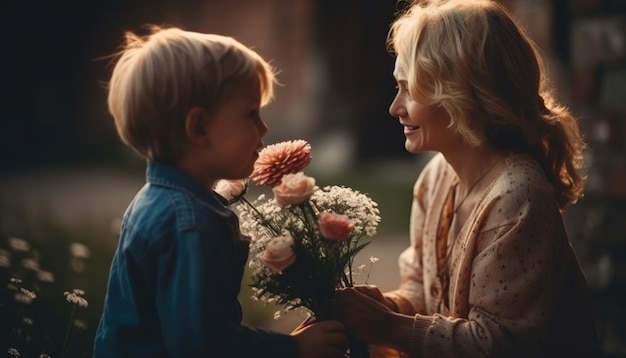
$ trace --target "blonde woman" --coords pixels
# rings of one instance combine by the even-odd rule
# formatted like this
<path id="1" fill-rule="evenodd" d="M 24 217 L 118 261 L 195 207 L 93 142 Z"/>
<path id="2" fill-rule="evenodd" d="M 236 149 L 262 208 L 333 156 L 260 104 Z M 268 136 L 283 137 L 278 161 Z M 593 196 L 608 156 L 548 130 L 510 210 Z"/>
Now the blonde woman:
<path id="1" fill-rule="evenodd" d="M 398 17 L 392 25 L 388 41 L 396 59 L 394 74 L 399 88 L 389 112 L 399 119 L 406 138 L 405 147 L 411 153 L 438 152 L 420 174 L 415 185 L 410 226 L 410 246 L 399 256 L 400 284 L 399 289 L 382 294 L 374 285 L 337 291 L 337 303 L 344 325 L 370 344 L 380 346 L 372 350 L 372 356 L 446 357 L 591 357 L 599 346 L 586 282 L 562 222 L 562 212 L 583 195 L 584 176 L 581 172 L 583 143 L 576 121 L 564 106 L 559 104 L 547 82 L 538 49 L 514 18 L 497 2 L 485 0 L 417 1 Z"/>

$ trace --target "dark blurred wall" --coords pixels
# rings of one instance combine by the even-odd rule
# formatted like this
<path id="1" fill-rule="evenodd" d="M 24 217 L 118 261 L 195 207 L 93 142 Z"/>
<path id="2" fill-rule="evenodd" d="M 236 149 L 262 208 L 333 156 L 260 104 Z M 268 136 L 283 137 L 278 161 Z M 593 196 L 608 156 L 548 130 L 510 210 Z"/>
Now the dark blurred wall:
<path id="1" fill-rule="evenodd" d="M 395 1 L 368 1 L 348 0 L 342 1 L 322 0 L 316 2 L 317 6 L 316 47 L 327 64 L 329 85 L 321 98 L 325 124 L 345 128 L 356 135 L 356 160 L 361 163 L 389 157 L 408 156 L 404 148 L 404 137 L 402 129 L 397 120 L 389 115 L 388 109 L 395 95 L 395 81 L 392 75 L 394 64 L 394 56 L 387 51 L 386 39 L 390 24 L 399 8 Z"/>
<path id="2" fill-rule="evenodd" d="M 192 12 L 199 2 L 153 1 L 140 0 L 136 1 L 74 1 L 70 0 L 52 1 L 39 0 L 31 1 L 9 0 L 2 5 L 2 33 L 1 82 L 3 89 L 2 103 L 0 110 L 0 156 L 1 170 L 9 170 L 32 165 L 81 161 L 90 161 L 114 156 L 116 138 L 111 122 L 102 118 L 106 116 L 104 91 L 100 84 L 107 79 L 107 60 L 98 59 L 113 52 L 120 41 L 123 30 L 136 29 L 143 23 L 176 21 L 174 17 L 183 12 Z"/>
<path id="3" fill-rule="evenodd" d="M 306 101 L 306 94 L 288 81 L 304 76 L 306 58 L 296 56 L 307 52 L 301 49 L 310 46 L 327 71 L 319 82 L 325 86 L 320 93 L 312 126 L 302 126 L 319 131 L 346 128 L 356 136 L 358 158 L 362 160 L 390 155 L 404 155 L 402 131 L 386 111 L 394 95 L 393 59 L 384 45 L 387 30 L 396 10 L 396 1 L 321 1 L 299 0 L 234 1 L 118 0 L 79 1 L 73 0 L 50 1 L 40 0 L 31 1 L 9 0 L 2 5 L 2 31 L 0 81 L 4 89 L 0 109 L 0 172 L 37 165 L 114 161 L 128 154 L 120 146 L 106 109 L 104 83 L 110 74 L 109 59 L 103 58 L 115 52 L 125 30 L 139 31 L 144 23 L 168 24 L 196 31 L 227 31 L 238 34 L 254 33 L 254 26 L 275 27 L 243 42 L 249 45 L 260 43 L 259 48 L 288 53 L 276 61 L 288 86 L 279 96 L 288 96 L 290 102 Z M 236 20 L 254 21 L 255 13 L 261 13 L 259 23 L 252 23 L 244 30 Z M 306 31 L 314 31 L 310 39 Z"/>

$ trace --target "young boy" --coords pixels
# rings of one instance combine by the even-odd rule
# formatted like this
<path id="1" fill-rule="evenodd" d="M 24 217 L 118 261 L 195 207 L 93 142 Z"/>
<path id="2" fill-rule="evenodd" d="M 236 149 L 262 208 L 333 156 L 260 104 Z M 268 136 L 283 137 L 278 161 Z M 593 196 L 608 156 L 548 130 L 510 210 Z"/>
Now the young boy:
<path id="1" fill-rule="evenodd" d="M 259 108 L 271 101 L 275 79 L 271 66 L 256 53 L 232 38 L 217 35 L 195 33 L 173 28 L 165 29 L 156 28 L 145 39 L 128 32 L 125 46 L 113 71 L 107 102 L 122 141 L 147 160 L 147 183 L 138 193 L 124 214 L 119 243 L 112 263 L 103 313 L 95 338 L 94 357 L 342 357 L 347 338 L 340 323 L 332 321 L 304 325 L 288 335 L 241 325 L 242 314 L 238 296 L 249 244 L 240 236 L 237 216 L 225 206 L 225 200 L 210 189 L 218 179 L 246 178 L 251 172 L 267 128 L 259 114 Z"/>

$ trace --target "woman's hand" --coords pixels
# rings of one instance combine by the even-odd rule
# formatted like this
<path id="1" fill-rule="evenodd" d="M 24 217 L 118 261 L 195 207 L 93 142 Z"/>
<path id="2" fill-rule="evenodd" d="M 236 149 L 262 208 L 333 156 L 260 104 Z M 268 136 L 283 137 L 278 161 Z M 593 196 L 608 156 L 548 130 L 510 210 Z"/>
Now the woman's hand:
<path id="1" fill-rule="evenodd" d="M 352 333 L 368 344 L 392 347 L 400 351 L 408 352 L 410 344 L 410 338 L 414 317 L 409 315 L 404 315 L 394 312 L 390 306 L 395 310 L 395 304 L 389 299 L 384 297 L 382 293 L 374 286 L 359 286 L 337 290 L 335 296 L 336 309 L 340 320 L 348 332 Z"/>
<path id="2" fill-rule="evenodd" d="M 353 287 L 356 290 L 372 298 L 373 299 L 382 303 L 386 306 L 393 311 L 396 311 L 396 304 L 390 299 L 384 296 L 377 286 L 373 285 L 358 285 Z"/>
<path id="3" fill-rule="evenodd" d="M 320 357 L 331 358 L 344 358 L 347 347 L 348 341 L 343 325 L 337 321 L 315 321 L 308 318 L 298 326 L 291 334 L 296 340 L 298 344 L 300 358 L 316 358 Z"/>
<path id="4" fill-rule="evenodd" d="M 372 344 L 383 344 L 387 341 L 386 336 L 390 333 L 389 329 L 390 325 L 394 319 L 395 314 L 386 304 L 386 300 L 380 291 L 374 286 L 358 286 L 360 287 L 344 288 L 336 291 L 335 299 L 337 312 L 340 320 L 349 332 L 353 332 L 361 339 L 367 343 Z"/>

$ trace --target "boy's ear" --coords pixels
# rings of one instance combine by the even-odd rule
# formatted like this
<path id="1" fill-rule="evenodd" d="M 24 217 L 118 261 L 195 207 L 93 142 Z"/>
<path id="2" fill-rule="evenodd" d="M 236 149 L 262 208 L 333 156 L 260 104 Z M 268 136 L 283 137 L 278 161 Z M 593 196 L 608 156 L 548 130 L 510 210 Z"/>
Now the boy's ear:
<path id="1" fill-rule="evenodd" d="M 185 119 L 185 132 L 186 136 L 192 143 L 197 144 L 207 144 L 209 139 L 209 130 L 208 132 L 209 117 L 207 112 L 205 108 L 199 107 L 193 107 L 188 113 Z"/>

